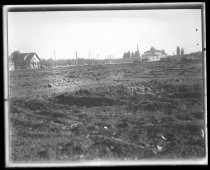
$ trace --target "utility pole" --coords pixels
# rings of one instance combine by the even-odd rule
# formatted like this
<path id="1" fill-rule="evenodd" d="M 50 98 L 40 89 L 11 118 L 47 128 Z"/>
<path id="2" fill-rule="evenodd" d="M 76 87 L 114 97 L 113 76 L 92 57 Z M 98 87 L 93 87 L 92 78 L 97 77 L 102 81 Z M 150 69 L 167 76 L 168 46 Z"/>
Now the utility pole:
<path id="1" fill-rule="evenodd" d="M 76 66 L 77 64 L 77 50 L 76 52 Z"/>
<path id="2" fill-rule="evenodd" d="M 55 55 L 56 51 L 54 49 L 54 53 L 55 63 L 55 68 L 56 66 L 56 53 Z"/>
<path id="3" fill-rule="evenodd" d="M 89 61 L 90 59 L 90 51 L 89 53 Z"/>

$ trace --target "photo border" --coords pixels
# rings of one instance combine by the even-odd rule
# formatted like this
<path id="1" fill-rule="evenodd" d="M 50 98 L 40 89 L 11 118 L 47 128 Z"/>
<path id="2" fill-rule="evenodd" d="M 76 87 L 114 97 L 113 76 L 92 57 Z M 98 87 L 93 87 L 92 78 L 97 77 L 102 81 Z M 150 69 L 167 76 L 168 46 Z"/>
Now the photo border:
<path id="1" fill-rule="evenodd" d="M 3 50 L 4 62 L 4 98 L 5 114 L 4 112 L 5 120 L 4 118 L 5 124 L 5 162 L 6 167 L 66 167 L 77 166 L 81 167 L 86 166 L 117 166 L 150 165 L 152 166 L 157 165 L 199 165 L 208 164 L 208 148 L 207 115 L 207 93 L 206 54 L 206 17 L 205 2 L 188 2 L 182 3 L 141 3 L 107 4 L 80 4 L 44 5 L 5 5 L 3 8 L 3 40 L 4 46 Z M 203 72 L 204 94 L 205 125 L 206 155 L 205 159 L 179 160 L 150 160 L 126 161 L 98 161 L 100 160 L 77 162 L 70 163 L 58 161 L 60 162 L 36 163 L 14 163 L 10 162 L 9 155 L 10 142 L 9 125 L 8 117 L 9 109 L 9 86 L 8 73 L 9 75 L 7 56 L 9 55 L 8 50 L 8 12 L 29 12 L 68 11 L 83 11 L 118 10 L 155 10 L 158 9 L 201 9 L 202 35 Z"/>

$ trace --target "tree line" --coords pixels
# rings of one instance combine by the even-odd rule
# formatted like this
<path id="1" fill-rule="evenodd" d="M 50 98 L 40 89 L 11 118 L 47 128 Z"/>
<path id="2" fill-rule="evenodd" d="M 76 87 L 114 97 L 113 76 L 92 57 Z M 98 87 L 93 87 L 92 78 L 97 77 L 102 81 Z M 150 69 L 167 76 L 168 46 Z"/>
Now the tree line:
<path id="1" fill-rule="evenodd" d="M 129 52 L 124 52 L 123 57 L 123 59 L 134 58 L 140 58 L 140 54 L 138 50 L 134 52 L 135 53 L 128 51 Z"/>

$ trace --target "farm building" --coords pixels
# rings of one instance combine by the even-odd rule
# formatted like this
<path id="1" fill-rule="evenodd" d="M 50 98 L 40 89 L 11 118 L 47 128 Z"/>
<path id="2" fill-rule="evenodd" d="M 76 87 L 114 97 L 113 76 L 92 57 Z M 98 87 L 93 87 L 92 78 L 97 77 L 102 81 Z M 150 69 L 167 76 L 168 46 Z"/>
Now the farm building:
<path id="1" fill-rule="evenodd" d="M 141 56 L 142 61 L 157 61 L 161 59 L 162 58 L 166 58 L 167 56 L 167 55 L 164 50 L 160 51 L 162 50 L 157 50 L 153 47 L 151 47 L 151 49 L 145 52 Z"/>
<path id="2" fill-rule="evenodd" d="M 40 68 L 40 59 L 36 53 L 23 53 L 15 52 L 17 53 L 13 53 L 9 58 L 9 68 L 10 70 L 15 69 L 35 69 Z"/>
<path id="3" fill-rule="evenodd" d="M 162 61 L 177 61 L 175 62 L 181 61 L 183 57 L 182 56 L 174 55 L 172 56 L 168 56 L 165 58 L 161 58 Z"/>
<path id="4" fill-rule="evenodd" d="M 195 52 L 193 53 L 181 55 L 174 55 L 168 56 L 165 58 L 160 59 L 163 61 L 192 61 L 190 60 L 195 61 L 201 61 L 202 59 L 202 53 L 200 52 Z"/>

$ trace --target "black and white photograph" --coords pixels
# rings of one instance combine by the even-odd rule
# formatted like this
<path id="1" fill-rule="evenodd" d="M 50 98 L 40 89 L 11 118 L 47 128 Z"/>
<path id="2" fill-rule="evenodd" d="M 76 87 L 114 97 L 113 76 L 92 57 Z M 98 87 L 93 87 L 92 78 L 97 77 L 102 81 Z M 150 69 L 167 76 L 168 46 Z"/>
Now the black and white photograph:
<path id="1" fill-rule="evenodd" d="M 207 135 L 207 97 L 206 74 L 206 36 L 205 3 L 199 2 L 195 3 L 159 3 L 97 4 L 37 5 L 7 5 L 3 7 L 4 60 L 5 142 L 5 162 L 7 167 L 36 167 L 97 166 L 134 165 L 180 165 L 191 164 L 206 165 L 208 156 Z"/>

